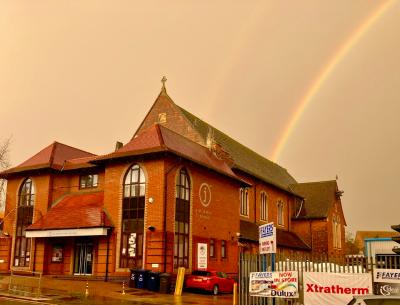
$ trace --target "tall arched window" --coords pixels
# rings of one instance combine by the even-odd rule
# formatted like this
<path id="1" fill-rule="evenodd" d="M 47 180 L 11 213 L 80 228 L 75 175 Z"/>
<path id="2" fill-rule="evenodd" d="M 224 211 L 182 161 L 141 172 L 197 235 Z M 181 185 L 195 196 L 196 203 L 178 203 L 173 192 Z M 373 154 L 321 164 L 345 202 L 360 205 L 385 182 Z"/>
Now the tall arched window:
<path id="1" fill-rule="evenodd" d="M 32 224 L 33 218 L 33 213 L 35 197 L 35 188 L 32 180 L 29 178 L 24 181 L 21 187 L 19 193 L 19 198 L 17 212 L 16 239 L 15 237 L 14 264 L 14 266 L 21 266 L 19 267 L 29 266 L 30 258 L 31 243 L 31 239 L 26 237 L 25 231 L 28 226 Z"/>
<path id="2" fill-rule="evenodd" d="M 175 216 L 175 227 L 174 250 L 174 268 L 181 267 L 188 267 L 189 259 L 189 236 L 190 214 L 190 182 L 188 174 L 186 170 L 183 167 L 179 172 L 176 183 L 176 193 Z"/>
<path id="3" fill-rule="evenodd" d="M 278 211 L 277 215 L 278 219 L 277 218 L 278 222 L 278 225 L 282 225 L 283 227 L 284 223 L 284 203 L 282 201 L 278 201 L 277 205 Z"/>
<path id="4" fill-rule="evenodd" d="M 240 215 L 243 216 L 249 216 L 249 201 L 248 188 L 240 188 Z"/>
<path id="5" fill-rule="evenodd" d="M 146 181 L 144 173 L 139 165 L 135 164 L 129 169 L 124 178 L 122 212 L 121 244 L 120 255 L 120 267 L 123 268 L 142 267 L 143 259 L 143 244 L 144 222 L 145 200 L 145 187 Z"/>
<path id="6" fill-rule="evenodd" d="M 337 218 L 337 241 L 338 249 L 341 249 L 341 230 L 340 219 L 338 215 Z"/>
<path id="7" fill-rule="evenodd" d="M 341 247 L 341 231 L 340 220 L 339 216 L 335 215 L 334 214 L 332 223 L 333 227 L 333 244 L 334 248 L 336 248 L 340 249 Z"/>
<path id="8" fill-rule="evenodd" d="M 268 217 L 267 200 L 267 194 L 265 192 L 261 192 L 260 198 L 261 196 L 260 209 L 260 220 L 265 221 L 267 221 Z"/>

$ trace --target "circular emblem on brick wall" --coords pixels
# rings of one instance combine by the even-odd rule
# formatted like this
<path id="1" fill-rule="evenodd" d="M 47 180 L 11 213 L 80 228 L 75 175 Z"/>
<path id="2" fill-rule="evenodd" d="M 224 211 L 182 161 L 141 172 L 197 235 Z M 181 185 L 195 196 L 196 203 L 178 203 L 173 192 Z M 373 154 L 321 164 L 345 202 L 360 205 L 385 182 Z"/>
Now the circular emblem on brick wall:
<path id="1" fill-rule="evenodd" d="M 199 190 L 199 195 L 201 204 L 205 207 L 208 207 L 211 201 L 211 190 L 208 184 L 206 183 L 202 183 Z"/>

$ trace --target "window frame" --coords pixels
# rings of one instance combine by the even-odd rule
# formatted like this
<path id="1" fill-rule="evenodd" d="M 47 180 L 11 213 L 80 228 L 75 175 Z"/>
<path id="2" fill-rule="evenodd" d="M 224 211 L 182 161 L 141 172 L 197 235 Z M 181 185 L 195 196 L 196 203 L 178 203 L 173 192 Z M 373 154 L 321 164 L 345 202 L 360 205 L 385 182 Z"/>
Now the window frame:
<path id="1" fill-rule="evenodd" d="M 266 192 L 264 191 L 262 191 L 260 195 L 260 221 L 268 222 L 268 197 Z"/>
<path id="2" fill-rule="evenodd" d="M 210 239 L 209 244 L 209 257 L 212 258 L 216 258 L 215 246 L 216 242 L 215 244 L 215 239 Z"/>
<path id="3" fill-rule="evenodd" d="M 249 215 L 249 188 L 241 188 L 239 189 L 240 203 L 240 216 L 247 217 L 248 219 Z"/>
<path id="4" fill-rule="evenodd" d="M 284 202 L 282 200 L 278 200 L 277 205 L 277 223 L 279 226 L 283 226 L 285 225 L 284 218 Z"/>
<path id="5" fill-rule="evenodd" d="M 226 259 L 227 257 L 227 245 L 226 240 L 221 240 L 221 259 Z"/>
<path id="6" fill-rule="evenodd" d="M 131 165 L 125 174 L 122 186 L 121 225 L 121 235 L 119 255 L 119 268 L 130 268 L 134 263 L 134 267 L 141 268 L 143 263 L 144 223 L 146 187 L 146 176 L 143 169 L 139 164 L 136 163 Z M 134 256 L 129 255 L 134 247 Z M 136 246 L 129 246 L 132 244 Z"/>
<path id="7" fill-rule="evenodd" d="M 26 237 L 26 228 L 33 223 L 34 210 L 34 206 L 36 197 L 36 188 L 34 184 L 32 179 L 28 176 L 23 182 L 20 187 L 18 195 L 17 209 L 14 250 L 12 266 L 17 267 L 29 267 L 31 261 L 31 257 L 32 239 Z M 26 189 L 28 185 L 29 189 Z"/>
<path id="8" fill-rule="evenodd" d="M 189 268 L 190 261 L 189 263 L 190 254 L 190 234 L 191 230 L 190 226 L 191 196 L 191 182 L 189 174 L 186 168 L 183 167 L 178 170 L 178 174 L 175 181 L 175 204 L 174 227 L 174 237 L 173 260 L 173 265 L 174 269 L 181 267 Z"/>
<path id="9" fill-rule="evenodd" d="M 99 184 L 99 175 L 96 173 L 91 173 L 89 174 L 84 174 L 80 175 L 79 180 L 79 188 L 80 190 L 85 189 L 97 188 Z M 82 184 L 82 183 L 85 177 L 86 178 L 83 185 Z M 88 179 L 88 177 L 93 177 L 90 179 Z M 88 182 L 90 181 L 91 183 Z M 96 180 L 95 178 L 96 176 Z"/>

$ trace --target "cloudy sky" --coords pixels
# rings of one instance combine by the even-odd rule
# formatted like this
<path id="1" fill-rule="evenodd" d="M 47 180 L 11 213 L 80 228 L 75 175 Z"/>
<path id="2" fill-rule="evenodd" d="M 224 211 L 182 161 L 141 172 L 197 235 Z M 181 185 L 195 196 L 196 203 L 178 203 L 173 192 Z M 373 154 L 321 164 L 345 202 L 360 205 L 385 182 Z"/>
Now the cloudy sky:
<path id="1" fill-rule="evenodd" d="M 160 91 L 162 75 L 168 76 L 167 90 L 176 103 L 268 158 L 275 159 L 300 182 L 338 179 L 339 187 L 344 190 L 343 203 L 349 230 L 390 230 L 390 225 L 399 224 L 400 160 L 399 156 L 400 109 L 400 2 L 371 0 L 305 1 L 177 1 L 66 1 L 40 0 L 36 1 L 0 0 L 0 140 L 12 136 L 11 161 L 15 166 L 55 140 L 99 154 L 111 152 L 117 139 L 127 143 Z M 284 136 L 287 126 L 291 126 L 289 136 Z M 304 104 L 304 99 L 312 88 L 312 93 Z"/>

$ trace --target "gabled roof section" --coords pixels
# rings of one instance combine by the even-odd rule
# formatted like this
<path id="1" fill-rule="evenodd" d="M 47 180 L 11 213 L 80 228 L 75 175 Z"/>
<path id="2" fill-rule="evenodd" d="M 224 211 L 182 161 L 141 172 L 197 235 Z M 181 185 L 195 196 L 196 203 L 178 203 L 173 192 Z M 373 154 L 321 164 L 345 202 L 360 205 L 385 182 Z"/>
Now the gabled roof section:
<path id="1" fill-rule="evenodd" d="M 104 198 L 103 192 L 97 192 L 93 193 L 75 194 L 67 195 L 51 207 L 47 213 L 33 224 L 27 228 L 28 231 L 39 230 L 71 229 L 103 227 L 111 227 L 113 226 L 110 220 L 107 216 L 103 208 L 104 204 L 103 202 Z"/>
<path id="2" fill-rule="evenodd" d="M 95 155 L 91 153 L 66 145 L 58 142 L 54 142 L 46 147 L 32 157 L 17 166 L 7 170 L 0 173 L 0 177 L 4 177 L 8 175 L 8 174 L 22 172 L 30 170 L 49 168 L 59 170 L 63 168 L 65 162 L 70 159 L 94 157 Z"/>
<path id="3" fill-rule="evenodd" d="M 159 122 L 159 114 L 167 114 L 166 122 L 160 124 L 191 140 L 203 146 L 206 146 L 209 132 L 213 134 L 213 140 L 222 147 L 223 151 L 227 152 L 233 160 L 233 167 L 281 189 L 290 192 L 289 185 L 297 182 L 286 170 L 278 165 L 253 151 L 189 112 L 175 104 L 165 90 L 162 90 L 140 125 L 134 136 L 138 135 L 146 130 L 152 125 Z"/>
<path id="4" fill-rule="evenodd" d="M 305 200 L 303 204 L 302 209 L 297 219 L 313 219 L 324 218 L 328 217 L 329 211 L 332 206 L 337 199 L 337 195 L 338 189 L 336 180 L 329 181 L 325 181 L 302 183 L 294 184 L 290 186 L 292 190 L 302 196 Z"/>
<path id="5" fill-rule="evenodd" d="M 131 141 L 115 152 L 110 154 L 95 158 L 92 162 L 95 163 L 99 163 L 107 160 L 124 158 L 134 156 L 160 152 L 169 152 L 203 166 L 224 175 L 239 181 L 244 184 L 248 185 L 248 183 L 239 178 L 224 161 L 219 159 L 209 150 L 207 148 L 196 143 L 173 131 L 158 124 L 154 124 L 153 126 L 135 136 Z"/>
<path id="6" fill-rule="evenodd" d="M 312 249 L 295 233 L 277 228 L 276 227 L 277 237 L 277 242 L 278 246 L 288 248 L 304 250 L 308 251 Z M 240 238 L 244 240 L 248 240 L 254 242 L 259 242 L 259 228 L 258 224 L 252 222 L 241 220 L 240 223 L 240 232 L 241 236 Z"/>
<path id="7" fill-rule="evenodd" d="M 197 117 L 184 109 L 178 106 L 183 115 L 184 115 L 198 133 L 205 139 L 206 139 L 211 130 L 214 140 L 220 145 L 230 154 L 233 159 L 235 168 L 254 176 L 266 182 L 289 191 L 289 185 L 297 182 L 284 168 L 253 151 L 207 123 Z"/>

